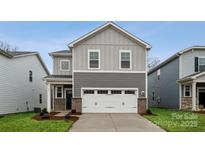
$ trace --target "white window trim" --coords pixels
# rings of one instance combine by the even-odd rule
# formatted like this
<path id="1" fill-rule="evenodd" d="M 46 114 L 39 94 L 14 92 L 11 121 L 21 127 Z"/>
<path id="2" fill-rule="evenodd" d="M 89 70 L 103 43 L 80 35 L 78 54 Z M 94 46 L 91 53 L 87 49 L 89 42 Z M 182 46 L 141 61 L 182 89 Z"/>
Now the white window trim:
<path id="1" fill-rule="evenodd" d="M 184 92 L 183 90 L 184 97 L 192 97 L 192 90 L 191 92 L 192 88 L 191 90 L 191 85 L 184 85 Z M 189 86 L 190 90 L 190 95 L 188 96 L 184 95 L 186 94 L 186 86 Z"/>
<path id="2" fill-rule="evenodd" d="M 101 62 L 100 49 L 88 49 L 88 69 L 93 70 L 100 69 L 101 65 L 100 64 Z M 90 52 L 98 52 L 98 68 L 90 68 Z"/>
<path id="3" fill-rule="evenodd" d="M 70 71 L 70 60 L 60 60 L 60 71 Z M 62 69 L 62 62 L 68 62 L 68 69 Z"/>
<path id="4" fill-rule="evenodd" d="M 56 86 L 55 89 L 55 97 L 56 99 L 61 98 L 63 98 L 63 86 L 62 85 L 60 86 Z M 61 87 L 61 93 L 62 93 L 61 97 L 57 97 L 57 88 L 60 87 Z"/>
<path id="5" fill-rule="evenodd" d="M 199 56 L 198 59 L 198 72 L 200 72 L 200 66 L 204 66 L 205 64 L 204 65 L 200 65 L 199 63 L 199 59 L 205 58 L 205 56 Z"/>
<path id="6" fill-rule="evenodd" d="M 132 51 L 130 50 L 119 50 L 119 69 L 122 70 L 132 70 Z M 130 53 L 130 68 L 121 68 L 121 53 L 123 52 L 127 53 L 125 52 Z"/>

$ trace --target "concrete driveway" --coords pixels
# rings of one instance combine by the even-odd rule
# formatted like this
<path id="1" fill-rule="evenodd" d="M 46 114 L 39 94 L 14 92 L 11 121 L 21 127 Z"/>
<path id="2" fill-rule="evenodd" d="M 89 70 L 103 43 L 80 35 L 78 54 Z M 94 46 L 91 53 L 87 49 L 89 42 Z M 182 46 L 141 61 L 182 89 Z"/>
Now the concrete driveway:
<path id="1" fill-rule="evenodd" d="M 79 120 L 74 124 L 70 130 L 72 132 L 163 132 L 164 130 L 157 126 L 141 116 L 137 114 L 126 114 L 122 113 L 124 114 L 83 114 L 81 115 Z"/>

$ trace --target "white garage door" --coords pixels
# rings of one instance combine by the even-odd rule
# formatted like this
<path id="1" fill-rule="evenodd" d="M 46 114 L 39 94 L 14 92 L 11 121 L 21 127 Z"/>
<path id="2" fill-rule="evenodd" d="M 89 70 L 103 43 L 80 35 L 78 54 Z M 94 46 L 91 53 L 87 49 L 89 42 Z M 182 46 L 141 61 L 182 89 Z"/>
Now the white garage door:
<path id="1" fill-rule="evenodd" d="M 137 113 L 137 103 L 138 93 L 138 89 L 102 89 L 104 88 L 98 89 L 92 89 L 84 88 L 86 89 L 82 89 L 82 112 L 85 113 Z"/>

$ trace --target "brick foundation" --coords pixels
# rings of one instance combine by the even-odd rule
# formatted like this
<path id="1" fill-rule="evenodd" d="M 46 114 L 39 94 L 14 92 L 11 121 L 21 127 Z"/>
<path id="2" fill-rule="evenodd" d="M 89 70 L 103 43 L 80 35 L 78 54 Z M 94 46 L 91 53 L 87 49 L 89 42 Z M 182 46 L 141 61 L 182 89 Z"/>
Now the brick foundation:
<path id="1" fill-rule="evenodd" d="M 146 113 L 147 109 L 147 99 L 143 97 L 139 97 L 138 100 L 138 113 L 141 114 Z"/>
<path id="2" fill-rule="evenodd" d="M 80 98 L 72 98 L 72 110 L 76 110 L 77 113 L 81 113 L 82 111 L 82 99 Z"/>
<path id="3" fill-rule="evenodd" d="M 192 97 L 181 97 L 181 109 L 184 110 L 191 110 L 192 108 Z"/>

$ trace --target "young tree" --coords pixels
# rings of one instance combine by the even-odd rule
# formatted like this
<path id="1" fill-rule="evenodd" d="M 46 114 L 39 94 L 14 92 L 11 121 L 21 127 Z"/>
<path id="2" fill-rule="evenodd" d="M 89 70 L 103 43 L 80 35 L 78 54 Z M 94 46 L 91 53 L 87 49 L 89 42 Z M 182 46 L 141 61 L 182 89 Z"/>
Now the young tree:
<path id="1" fill-rule="evenodd" d="M 153 68 L 159 64 L 160 63 L 160 59 L 158 57 L 154 57 L 152 58 L 148 58 L 148 68 L 149 70 Z"/>
<path id="2" fill-rule="evenodd" d="M 12 47 L 11 45 L 6 42 L 0 41 L 0 50 L 7 51 L 5 52 L 12 51 L 17 51 L 18 48 L 16 46 Z"/>

